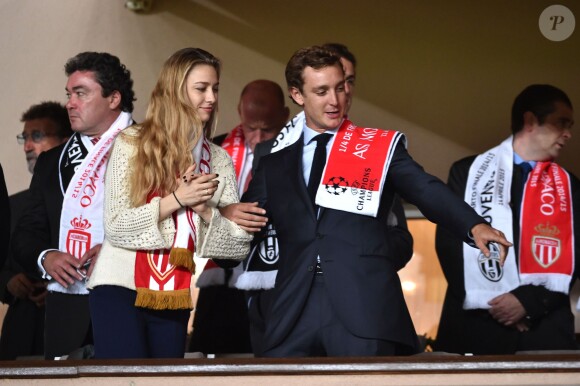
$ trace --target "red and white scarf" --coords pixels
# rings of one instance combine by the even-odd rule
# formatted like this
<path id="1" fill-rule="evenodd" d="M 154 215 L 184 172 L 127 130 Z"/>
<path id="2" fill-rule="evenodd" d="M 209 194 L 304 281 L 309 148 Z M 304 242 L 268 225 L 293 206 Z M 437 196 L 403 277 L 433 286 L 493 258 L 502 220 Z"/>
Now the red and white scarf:
<path id="1" fill-rule="evenodd" d="M 574 242 L 572 198 L 570 177 L 564 169 L 555 163 L 549 162 L 538 162 L 531 172 L 524 191 L 521 209 L 520 226 L 521 232 L 519 248 L 520 263 L 519 268 L 521 281 L 526 284 L 541 285 L 552 291 L 568 294 L 574 270 Z"/>
<path id="2" fill-rule="evenodd" d="M 554 162 L 538 162 L 526 183 L 521 205 L 519 252 L 519 265 L 513 248 L 509 249 L 507 258 L 503 267 L 499 266 L 499 254 L 497 250 L 492 250 L 492 254 L 488 259 L 480 251 L 465 244 L 463 246 L 465 291 L 464 309 L 489 309 L 488 301 L 499 295 L 525 284 L 541 285 L 553 291 L 568 293 L 574 267 L 574 242 L 570 180 L 568 173 Z M 476 157 L 469 171 L 464 199 L 469 204 L 494 227 L 502 230 L 508 240 L 513 240 L 513 228 L 511 204 L 511 187 L 513 171 L 513 137 L 509 137 L 498 146 Z"/>
<path id="3" fill-rule="evenodd" d="M 242 184 L 243 174 L 242 172 L 245 168 L 246 158 L 246 149 L 244 133 L 240 124 L 228 134 L 222 143 L 222 148 L 229 154 L 232 159 L 235 172 L 237 179 L 238 187 L 241 188 Z"/>
<path id="4" fill-rule="evenodd" d="M 397 131 L 358 127 L 345 118 L 335 137 L 316 195 L 316 204 L 324 207 L 369 216 L 376 217 L 379 207 L 384 184 L 393 154 L 399 140 L 405 138 L 403 134 Z"/>
<path id="5" fill-rule="evenodd" d="M 158 310 L 167 309 L 189 309 L 193 308 L 190 291 L 191 277 L 196 268 L 193 260 L 197 238 L 197 231 L 196 227 L 197 215 L 190 207 L 180 208 L 180 209 L 172 214 L 176 230 L 173 244 L 171 249 L 155 250 L 140 250 L 136 253 L 135 276 L 135 284 L 137 292 L 136 306 Z M 205 137 L 198 142 L 193 152 L 193 157 L 197 165 L 196 172 L 211 173 L 211 152 L 209 143 Z M 148 197 L 148 202 L 157 195 L 153 194 Z"/>
<path id="6" fill-rule="evenodd" d="M 400 132 L 357 127 L 345 118 L 337 133 L 316 196 L 316 203 L 321 206 L 369 216 L 376 216 L 389 165 L 398 141 L 402 139 L 406 143 L 404 135 Z M 245 264 L 245 268 L 235 284 L 236 288 L 247 290 L 274 289 L 279 257 L 279 251 L 275 228 L 269 223 L 264 240 L 253 248 Z M 271 150 L 272 153 L 279 151 L 295 143 L 301 138 L 305 125 L 305 116 L 303 111 L 292 118 L 279 133 Z"/>
<path id="7" fill-rule="evenodd" d="M 83 145 L 89 152 L 84 159 L 75 169 L 75 173 L 68 185 L 63 200 L 60 223 L 59 244 L 59 250 L 70 254 L 79 260 L 92 247 L 103 242 L 104 237 L 103 216 L 105 170 L 110 150 L 115 138 L 119 132 L 131 124 L 132 120 L 131 114 L 122 112 L 106 132 L 100 138 L 95 145 L 88 136 L 80 136 Z M 54 281 L 49 284 L 48 290 L 76 294 L 88 294 L 84 281 L 77 281 L 66 289 Z M 69 139 L 61 156 L 61 162 L 70 141 L 77 140 L 78 133 Z M 61 187 L 64 191 L 62 180 L 61 175 Z"/>

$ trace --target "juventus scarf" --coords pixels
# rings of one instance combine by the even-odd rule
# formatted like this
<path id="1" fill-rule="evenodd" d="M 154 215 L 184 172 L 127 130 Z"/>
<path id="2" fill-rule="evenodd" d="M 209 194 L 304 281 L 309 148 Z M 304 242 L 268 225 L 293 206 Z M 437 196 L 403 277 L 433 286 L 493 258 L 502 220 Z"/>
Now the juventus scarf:
<path id="1" fill-rule="evenodd" d="M 529 284 L 542 285 L 553 291 L 568 293 L 572 273 L 574 269 L 574 238 L 572 225 L 572 207 L 570 179 L 566 171 L 555 163 L 539 161 L 526 182 L 521 204 L 519 252 L 519 265 L 512 247 L 502 268 L 499 264 L 499 250 L 492 248 L 490 257 L 485 257 L 480 251 L 463 244 L 464 272 L 466 297 L 464 301 L 464 309 L 489 309 L 488 301 L 521 285 Z M 513 239 L 511 199 L 511 188 L 513 169 L 513 137 L 509 137 L 498 146 L 478 156 L 470 167 L 464 198 L 472 207 L 494 227 L 502 230 L 508 240 Z"/>

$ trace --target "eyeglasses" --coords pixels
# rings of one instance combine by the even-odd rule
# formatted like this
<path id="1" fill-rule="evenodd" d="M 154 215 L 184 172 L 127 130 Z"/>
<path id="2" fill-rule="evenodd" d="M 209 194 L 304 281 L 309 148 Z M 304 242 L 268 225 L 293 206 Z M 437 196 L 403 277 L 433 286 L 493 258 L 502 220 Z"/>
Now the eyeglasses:
<path id="1" fill-rule="evenodd" d="M 18 134 L 16 137 L 19 144 L 22 145 L 30 138 L 34 143 L 40 143 L 47 137 L 56 136 L 53 134 L 46 134 L 42 132 L 36 131 L 35 131 L 30 134 L 24 134 L 26 133 Z"/>

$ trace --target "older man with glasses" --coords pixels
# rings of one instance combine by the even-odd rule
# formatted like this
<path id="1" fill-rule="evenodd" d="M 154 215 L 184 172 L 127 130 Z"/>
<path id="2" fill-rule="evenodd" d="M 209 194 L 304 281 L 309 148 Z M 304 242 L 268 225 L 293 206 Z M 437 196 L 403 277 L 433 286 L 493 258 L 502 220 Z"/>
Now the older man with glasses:
<path id="1" fill-rule="evenodd" d="M 0 262 L 7 260 L 4 264 L 0 263 L 0 301 L 9 305 L 0 336 L 0 360 L 15 359 L 22 356 L 43 355 L 44 303 L 44 298 L 46 294 L 46 284 L 40 277 L 37 271 L 27 272 L 9 255 L 0 257 Z M 27 109 L 22 115 L 21 120 L 24 124 L 23 133 L 16 135 L 18 143 L 22 145 L 25 153 L 29 171 L 33 172 L 39 154 L 65 142 L 72 133 L 71 127 L 66 108 L 58 102 L 42 102 Z M 26 190 L 10 196 L 11 219 L 10 234 L 23 212 L 30 193 Z"/>
<path id="2" fill-rule="evenodd" d="M 17 136 L 18 143 L 24 146 L 29 171 L 33 173 L 36 160 L 41 152 L 46 151 L 66 141 L 72 134 L 70 123 L 67 112 L 64 106 L 56 102 L 44 102 L 33 106 L 23 113 L 21 120 L 24 124 L 23 132 Z"/>

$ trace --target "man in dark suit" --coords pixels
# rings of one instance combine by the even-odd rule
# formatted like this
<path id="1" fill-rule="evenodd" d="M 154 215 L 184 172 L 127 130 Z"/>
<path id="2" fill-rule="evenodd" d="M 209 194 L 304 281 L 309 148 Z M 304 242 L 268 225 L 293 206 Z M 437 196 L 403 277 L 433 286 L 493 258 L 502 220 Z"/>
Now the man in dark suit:
<path id="1" fill-rule="evenodd" d="M 12 248 L 15 258 L 24 269 L 31 270 L 37 265 L 44 278 L 49 279 L 45 323 L 45 359 L 51 359 L 65 355 L 92 342 L 88 294 L 84 279 L 91 271 L 104 235 L 103 223 L 104 175 L 107 157 L 112 143 L 118 132 L 132 123 L 131 114 L 134 97 L 130 73 L 117 57 L 105 53 L 83 52 L 70 59 L 65 66 L 65 72 L 68 77 L 66 88 L 68 100 L 66 106 L 73 134 L 67 143 L 40 154 L 30 187 L 30 201 L 14 232 Z"/>
<path id="2" fill-rule="evenodd" d="M 248 353 L 253 351 L 250 341 L 250 329 L 244 291 L 237 289 L 234 285 L 242 270 L 240 266 L 234 267 L 239 263 L 217 262 L 209 260 L 195 283 L 199 289 L 189 350 L 207 353 Z M 261 79 L 248 83 L 242 90 L 238 106 L 240 124 L 226 135 L 214 138 L 213 142 L 222 146 L 233 159 L 240 197 L 251 178 L 251 171 L 255 147 L 258 143 L 275 137 L 288 120 L 289 112 L 282 88 L 273 81 Z M 258 209 L 256 206 L 245 203 L 230 205 L 219 210 L 227 217 L 234 221 L 239 220 L 239 216 L 254 216 L 251 211 Z"/>
<path id="3" fill-rule="evenodd" d="M 9 305 L 2 327 L 2 332 L 0 336 L 0 359 L 15 359 L 19 356 L 43 355 L 44 307 L 44 299 L 46 295 L 46 282 L 41 279 L 37 269 L 30 271 L 24 271 L 10 254 L 0 273 L 0 301 Z M 17 136 L 18 142 L 23 145 L 29 171 L 33 172 L 39 154 L 67 141 L 72 133 L 66 108 L 57 102 L 43 102 L 32 106 L 22 114 L 21 120 L 24 124 L 23 132 Z M 11 219 L 11 233 L 22 214 L 29 200 L 29 190 L 10 195 Z"/>
<path id="4" fill-rule="evenodd" d="M 305 110 L 293 120 L 293 135 L 289 135 L 282 148 L 263 158 L 249 187 L 246 198 L 263 206 L 277 231 L 280 250 L 278 273 L 265 318 L 266 324 L 263 356 L 272 357 L 302 356 L 359 356 L 409 354 L 418 351 L 417 338 L 403 296 L 388 237 L 386 218 L 396 193 L 419 207 L 429 220 L 442 223 L 462 239 L 468 240 L 469 234 L 484 253 L 489 254 L 486 243 L 499 242 L 502 257 L 510 243 L 463 202 L 455 197 L 440 180 L 427 174 L 411 159 L 402 143 L 395 141 L 401 135 L 391 131 L 393 140 L 387 145 L 394 151 L 372 160 L 362 159 L 363 169 L 352 170 L 351 157 L 365 158 L 366 151 L 379 141 L 375 136 L 385 139 L 386 132 L 356 127 L 344 119 L 347 102 L 344 71 L 338 56 L 323 48 L 315 46 L 299 50 L 291 58 L 286 68 L 286 78 L 291 98 Z M 360 173 L 374 172 L 387 179 L 383 186 L 380 177 L 369 181 Z M 343 169 L 347 178 L 327 174 L 332 167 Z M 329 159 L 323 174 L 324 162 Z"/>
<path id="5" fill-rule="evenodd" d="M 553 162 L 571 137 L 573 114 L 571 102 L 564 92 L 550 85 L 532 85 L 523 90 L 515 100 L 512 109 L 512 136 L 498 146 L 478 156 L 471 156 L 453 163 L 449 175 L 448 185 L 461 199 L 465 197 L 495 226 L 513 234 L 514 245 L 503 267 L 490 260 L 470 258 L 459 240 L 454 239 L 446 230 L 438 227 L 436 241 L 437 251 L 448 285 L 435 346 L 435 350 L 461 353 L 488 354 L 512 354 L 521 350 L 560 350 L 577 348 L 574 331 L 574 320 L 570 307 L 569 290 L 575 279 L 574 268 L 579 265 L 578 240 L 567 246 L 567 241 L 574 240 L 580 226 L 576 213 L 570 210 L 580 204 L 579 181 Z M 552 195 L 553 182 L 551 169 L 557 171 L 555 180 L 569 180 L 569 184 L 557 185 L 558 195 Z M 538 196 L 534 195 L 535 182 L 539 177 L 542 189 Z M 476 179 L 479 174 L 484 186 L 480 188 Z M 512 198 L 507 202 L 502 202 L 501 196 Z M 560 218 L 565 219 L 562 226 L 555 221 Z M 565 264 L 565 269 L 556 269 L 558 264 Z"/>
<path id="6" fill-rule="evenodd" d="M 276 245 L 272 238 L 272 230 L 268 228 L 265 232 L 256 235 L 253 244 L 257 248 L 253 249 L 254 253 L 245 262 L 245 271 L 237 282 L 240 287 L 249 287 L 248 296 L 249 314 L 251 323 L 252 343 L 254 352 L 257 356 L 261 356 L 262 338 L 265 330 L 264 311 L 268 307 L 270 292 L 264 291 L 274 287 L 275 275 L 271 275 L 277 270 L 277 265 L 267 253 L 261 253 L 257 246 L 263 239 L 267 245 Z M 413 252 L 413 239 L 408 230 L 404 210 L 399 198 L 396 197 L 387 218 L 385 238 L 388 240 L 394 268 L 398 270 L 404 267 L 411 259 Z M 355 55 L 344 45 L 340 43 L 328 43 L 321 46 L 339 57 L 344 70 L 345 84 L 345 93 L 347 98 L 345 114 L 348 115 L 354 94 L 356 77 L 356 67 L 357 61 Z M 260 159 L 271 152 L 275 143 L 282 138 L 278 137 L 256 144 L 254 152 L 254 162 L 252 168 L 252 174 L 254 174 Z M 251 280 L 246 283 L 245 276 L 250 276 Z M 279 254 L 277 249 L 275 255 L 277 260 Z M 287 134 L 285 127 L 283 135 Z"/>

